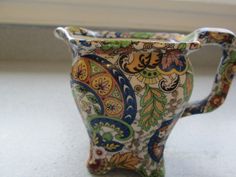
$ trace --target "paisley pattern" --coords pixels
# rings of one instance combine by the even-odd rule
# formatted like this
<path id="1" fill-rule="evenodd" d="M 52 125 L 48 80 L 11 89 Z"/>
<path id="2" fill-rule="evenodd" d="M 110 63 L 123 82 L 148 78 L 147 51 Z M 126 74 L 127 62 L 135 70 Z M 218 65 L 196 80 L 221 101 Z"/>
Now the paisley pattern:
<path id="1" fill-rule="evenodd" d="M 102 103 L 100 104 L 105 116 L 110 116 L 119 118 L 124 120 L 125 122 L 130 123 L 135 119 L 136 111 L 137 107 L 136 100 L 133 89 L 127 79 L 122 73 L 122 72 L 112 66 L 109 62 L 102 58 L 95 55 L 85 55 L 76 62 L 72 68 L 72 87 L 77 84 L 80 85 L 86 85 L 85 87 L 90 88 L 87 90 L 95 95 L 96 99 L 101 100 Z M 82 68 L 86 68 L 83 71 Z M 107 65 L 108 67 L 103 68 Z"/>
<path id="2" fill-rule="evenodd" d="M 104 174 L 115 168 L 123 168 L 135 171 L 144 177 L 164 177 L 164 165 L 163 154 L 168 136 L 179 118 L 188 115 L 212 111 L 221 105 L 224 101 L 227 95 L 236 67 L 236 39 L 234 34 L 230 31 L 219 29 L 200 29 L 189 35 L 170 33 L 114 32 L 106 32 L 91 31 L 83 28 L 73 27 L 67 27 L 65 28 L 60 28 L 56 31 L 61 37 L 69 42 L 73 52 L 73 64 L 71 74 L 71 86 L 76 103 L 79 109 L 90 138 L 90 156 L 88 162 L 88 168 L 91 173 L 100 174 Z M 217 44 L 223 47 L 223 56 L 215 80 L 213 89 L 209 96 L 205 99 L 196 103 L 188 103 L 192 92 L 193 84 L 193 73 L 191 64 L 188 57 L 190 51 L 200 48 L 200 45 Z M 82 38 L 86 35 L 86 40 Z"/>
<path id="3" fill-rule="evenodd" d="M 109 117 L 110 118 L 106 117 L 95 116 L 88 121 L 90 125 L 90 130 L 92 130 L 91 134 L 92 136 L 93 141 L 96 146 L 100 146 L 104 147 L 104 149 L 110 152 L 116 152 L 122 150 L 124 144 L 119 142 L 123 142 L 131 138 L 133 134 L 133 131 L 129 124 L 128 124 L 123 121 Z M 105 131 L 106 129 L 111 130 L 109 131 Z"/>

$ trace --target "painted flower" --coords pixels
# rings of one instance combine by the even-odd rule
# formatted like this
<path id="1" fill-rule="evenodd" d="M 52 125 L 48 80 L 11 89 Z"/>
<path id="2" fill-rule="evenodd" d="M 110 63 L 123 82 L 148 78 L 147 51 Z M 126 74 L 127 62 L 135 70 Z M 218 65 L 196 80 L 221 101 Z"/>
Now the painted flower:
<path id="1" fill-rule="evenodd" d="M 177 51 L 173 50 L 175 51 L 171 51 L 167 53 L 165 57 L 163 57 L 162 62 L 161 61 L 164 70 L 165 69 L 166 69 L 172 65 L 172 63 L 173 63 L 178 66 L 183 66 L 183 62 L 182 62 L 178 59 L 180 55 L 180 52 L 176 50 Z"/>
<path id="2" fill-rule="evenodd" d="M 111 168 L 109 164 L 107 159 L 97 159 L 93 161 L 89 160 L 87 164 L 88 170 L 92 173 L 100 175 L 104 174 L 111 170 Z"/>
<path id="3" fill-rule="evenodd" d="M 104 174 L 109 171 L 111 170 L 111 168 L 106 157 L 106 152 L 104 148 L 95 146 L 91 145 L 93 146 L 90 146 L 90 155 L 89 159 L 87 163 L 88 170 L 92 173 L 99 174 Z"/>
<path id="4" fill-rule="evenodd" d="M 79 62 L 75 64 L 72 69 L 72 74 L 75 79 L 78 79 L 82 81 L 86 80 L 88 76 L 88 70 L 86 62 L 85 63 L 84 59 L 82 59 L 78 61 Z"/>
<path id="5" fill-rule="evenodd" d="M 213 107 L 217 107 L 221 105 L 223 102 L 223 98 L 224 100 L 223 96 L 219 95 L 215 95 L 215 96 L 211 98 L 210 103 L 211 106 Z"/>
<path id="6" fill-rule="evenodd" d="M 85 74 L 85 70 L 84 70 L 82 65 L 79 65 L 78 68 L 77 74 L 76 72 L 78 78 L 80 78 L 84 76 Z"/>
<path id="7" fill-rule="evenodd" d="M 227 94 L 229 90 L 230 85 L 229 84 L 229 83 L 224 81 L 224 83 L 223 81 L 221 88 L 222 86 L 222 92 L 223 94 Z"/>
<path id="8" fill-rule="evenodd" d="M 93 149 L 93 157 L 96 159 L 104 159 L 105 158 L 107 153 L 105 149 L 102 147 L 94 146 Z"/>
<path id="9" fill-rule="evenodd" d="M 163 57 L 159 63 L 159 67 L 160 71 L 166 73 L 170 72 L 174 72 L 180 74 L 181 72 L 181 74 L 185 71 L 187 67 L 186 66 L 186 61 L 182 54 L 182 51 L 180 50 L 174 50 L 170 51 L 167 51 L 167 52 Z"/>
<path id="10" fill-rule="evenodd" d="M 118 115 L 122 112 L 123 108 L 122 102 L 120 100 L 113 98 L 106 98 L 104 101 L 105 111 L 107 115 L 112 115 L 110 116 Z"/>
<path id="11" fill-rule="evenodd" d="M 112 82 L 112 78 L 107 75 L 103 74 L 104 75 L 100 75 L 96 77 L 92 80 L 92 86 L 98 93 L 98 94 L 103 96 L 108 94 L 111 90 L 113 85 Z"/>

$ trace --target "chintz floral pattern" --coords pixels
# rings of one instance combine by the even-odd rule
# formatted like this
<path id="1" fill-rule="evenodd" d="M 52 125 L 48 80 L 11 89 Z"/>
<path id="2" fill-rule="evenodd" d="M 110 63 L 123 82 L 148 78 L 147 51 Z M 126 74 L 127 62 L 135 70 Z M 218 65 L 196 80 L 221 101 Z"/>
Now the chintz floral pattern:
<path id="1" fill-rule="evenodd" d="M 236 70 L 236 44 L 235 35 L 230 31 L 219 29 L 200 29 L 189 35 L 184 35 L 172 33 L 110 32 L 106 31 L 102 32 L 96 32 L 81 28 L 75 27 L 65 27 L 56 30 L 58 36 L 67 41 L 73 52 L 73 64 L 71 74 L 71 85 L 74 97 L 81 114 L 89 135 L 91 144 L 90 149 L 90 157 L 88 161 L 88 168 L 91 173 L 100 174 L 104 174 L 115 168 L 123 168 L 135 171 L 144 177 L 164 177 L 164 165 L 163 154 L 166 141 L 172 129 L 180 117 L 193 114 L 207 112 L 214 110 L 222 104 L 228 92 L 233 75 Z M 193 87 L 193 76 L 192 67 L 188 57 L 190 51 L 198 49 L 203 45 L 211 43 L 221 45 L 223 49 L 223 57 L 216 77 L 214 86 L 210 95 L 202 101 L 192 104 L 188 103 Z"/>

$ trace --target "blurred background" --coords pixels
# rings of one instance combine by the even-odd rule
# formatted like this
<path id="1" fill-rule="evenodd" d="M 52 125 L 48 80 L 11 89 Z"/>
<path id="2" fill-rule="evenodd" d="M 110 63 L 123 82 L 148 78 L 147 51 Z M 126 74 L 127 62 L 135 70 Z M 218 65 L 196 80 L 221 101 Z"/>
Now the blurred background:
<path id="1" fill-rule="evenodd" d="M 72 97 L 69 82 L 70 78 L 71 56 L 70 51 L 64 43 L 54 37 L 53 30 L 58 26 L 76 25 L 97 30 L 140 31 L 152 31 L 189 33 L 200 27 L 221 27 L 236 32 L 236 0 L 169 0 L 128 0 L 124 1 L 100 0 L 0 0 L 0 177 L 97 177 L 87 172 L 85 165 L 88 154 L 89 143 L 87 135 Z M 234 82 L 224 105 L 213 113 L 189 117 L 179 121 L 168 141 L 165 155 L 166 163 L 166 177 L 236 177 L 236 145 L 233 140 L 236 134 L 235 103 L 236 98 L 235 94 L 236 86 Z M 217 66 L 220 60 L 221 52 L 220 48 L 216 46 L 208 46 L 190 55 L 196 76 L 192 100 L 202 99 L 210 92 Z M 117 170 L 106 176 L 123 177 L 134 177 L 139 175 L 130 172 Z"/>

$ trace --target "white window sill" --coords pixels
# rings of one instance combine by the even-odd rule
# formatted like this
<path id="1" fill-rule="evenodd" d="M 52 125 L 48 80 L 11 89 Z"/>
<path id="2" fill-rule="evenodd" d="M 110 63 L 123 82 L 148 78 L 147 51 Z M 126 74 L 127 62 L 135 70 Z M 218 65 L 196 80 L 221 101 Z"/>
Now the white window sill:
<path id="1" fill-rule="evenodd" d="M 0 91 L 1 95 L 0 104 L 0 168 L 0 176 L 9 177 L 20 177 L 24 176 L 43 177 L 47 176 L 64 177 L 93 177 L 87 171 L 85 163 L 88 157 L 89 142 L 87 133 L 78 112 L 73 99 L 69 84 L 69 78 L 70 62 L 44 62 L 0 61 Z M 193 116 L 180 120 L 174 129 L 168 141 L 165 153 L 166 173 L 166 177 L 230 177 L 235 176 L 236 152 L 236 144 L 234 140 L 236 132 L 235 106 L 236 102 L 235 92 L 236 90 L 236 83 L 234 82 L 224 105 L 214 112 L 207 114 Z M 195 91 L 193 99 L 202 98 L 210 90 L 214 71 L 207 69 L 200 69 L 196 78 Z M 118 170 L 105 176 L 121 177 L 122 176 L 137 177 L 137 174 L 125 171 Z"/>

